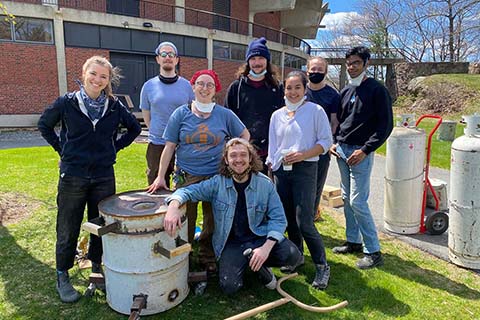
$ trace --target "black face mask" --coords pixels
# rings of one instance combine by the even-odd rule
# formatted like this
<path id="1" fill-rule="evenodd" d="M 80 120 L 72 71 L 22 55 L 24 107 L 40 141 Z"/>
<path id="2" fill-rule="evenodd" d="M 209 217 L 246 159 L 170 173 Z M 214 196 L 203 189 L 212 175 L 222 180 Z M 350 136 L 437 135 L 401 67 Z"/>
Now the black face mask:
<path id="1" fill-rule="evenodd" d="M 325 73 L 309 73 L 309 81 L 315 84 L 317 84 L 321 82 L 325 77 Z"/>

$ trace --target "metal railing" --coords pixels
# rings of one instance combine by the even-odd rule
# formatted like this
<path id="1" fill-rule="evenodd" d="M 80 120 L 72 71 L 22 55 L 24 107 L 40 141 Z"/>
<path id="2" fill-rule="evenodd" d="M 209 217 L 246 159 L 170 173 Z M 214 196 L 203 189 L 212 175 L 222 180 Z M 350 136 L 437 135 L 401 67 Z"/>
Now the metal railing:
<path id="1" fill-rule="evenodd" d="M 183 23 L 189 25 L 197 26 L 215 30 L 220 30 L 249 36 L 258 37 L 264 36 L 267 40 L 276 42 L 296 48 L 309 55 L 311 46 L 303 40 L 291 34 L 267 26 L 228 16 L 207 11 L 160 3 L 149 0 L 138 0 L 134 1 L 118 0 L 113 1 L 97 0 L 10 0 L 14 2 L 25 2 L 37 4 L 54 5 L 61 7 L 123 15 L 174 23 Z"/>
<path id="2" fill-rule="evenodd" d="M 344 58 L 346 53 L 350 48 L 338 47 L 314 47 L 310 49 L 310 54 L 313 56 L 323 55 L 330 58 Z M 393 48 L 380 48 L 382 49 L 371 50 L 371 59 L 394 58 L 401 58 L 402 55 L 399 49 Z"/>

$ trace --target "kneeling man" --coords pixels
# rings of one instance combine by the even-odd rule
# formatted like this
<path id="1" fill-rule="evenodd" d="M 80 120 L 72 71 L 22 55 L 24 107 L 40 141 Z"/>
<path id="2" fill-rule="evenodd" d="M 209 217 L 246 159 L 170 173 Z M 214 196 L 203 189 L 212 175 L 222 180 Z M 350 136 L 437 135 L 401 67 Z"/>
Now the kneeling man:
<path id="1" fill-rule="evenodd" d="M 233 138 L 226 144 L 220 166 L 220 173 L 209 179 L 193 185 L 179 189 L 166 199 L 169 204 L 164 221 L 165 230 L 171 237 L 175 236 L 176 229 L 181 227 L 181 212 L 178 208 L 188 201 L 207 201 L 212 202 L 215 226 L 213 237 L 213 246 L 219 266 L 220 287 L 227 294 L 236 293 L 243 285 L 243 275 L 248 265 L 255 272 L 259 271 L 263 266 L 270 267 L 278 267 L 286 265 L 295 265 L 299 262 L 301 255 L 296 246 L 284 236 L 287 223 L 283 207 L 274 185 L 269 178 L 260 172 L 263 167 L 259 158 L 252 145 L 246 140 L 239 138 Z M 274 289 L 276 285 L 276 280 L 271 270 L 267 268 L 267 272 L 262 272 L 262 282 L 270 289 Z M 252 254 L 247 257 L 242 254 L 248 249 L 253 249 Z"/>

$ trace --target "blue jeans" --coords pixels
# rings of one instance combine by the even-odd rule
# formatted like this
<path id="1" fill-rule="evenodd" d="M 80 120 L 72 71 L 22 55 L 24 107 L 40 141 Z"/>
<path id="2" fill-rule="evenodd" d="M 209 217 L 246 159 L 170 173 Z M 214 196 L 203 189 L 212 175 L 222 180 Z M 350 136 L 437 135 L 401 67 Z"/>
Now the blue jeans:
<path id="1" fill-rule="evenodd" d="M 103 177 L 99 178 L 87 178 L 65 175 L 60 177 L 58 186 L 57 203 L 58 209 L 56 229 L 57 234 L 56 251 L 56 268 L 60 271 L 66 271 L 73 267 L 79 233 L 84 214 L 85 206 L 87 206 L 88 221 L 99 216 L 98 205 L 100 201 L 109 196 L 115 194 L 115 180 L 114 176 Z M 101 263 L 102 253 L 102 243 L 100 238 L 94 235 L 90 235 L 90 240 L 87 258 L 93 262 L 97 263 Z"/>
<path id="2" fill-rule="evenodd" d="M 219 261 L 219 283 L 223 292 L 227 294 L 232 294 L 238 291 L 243 285 L 243 276 L 248 265 L 249 261 L 243 254 L 246 249 L 251 248 L 253 249 L 262 246 L 267 239 L 263 237 L 255 240 L 239 244 L 227 242 L 225 247 L 221 254 Z M 286 265 L 294 265 L 298 263 L 301 255 L 298 249 L 292 242 L 285 238 L 282 242 L 275 244 L 271 251 L 269 256 L 264 264 L 267 267 L 278 267 Z"/>
<path id="3" fill-rule="evenodd" d="M 293 163 L 293 171 L 284 171 L 282 165 L 278 170 L 274 172 L 276 187 L 284 208 L 288 224 L 287 229 L 288 237 L 298 248 L 303 254 L 303 241 L 304 239 L 310 252 L 314 263 L 325 265 L 327 264 L 325 250 L 322 238 L 314 224 L 314 217 L 316 213 L 315 202 L 315 197 L 317 189 L 317 162 L 301 161 L 303 162 Z"/>
<path id="4" fill-rule="evenodd" d="M 351 145 L 340 143 L 337 147 L 337 152 L 341 155 L 337 160 L 341 177 L 341 183 L 342 195 L 344 202 L 344 212 L 346 220 L 346 241 L 354 243 L 364 243 L 364 253 L 372 253 L 380 251 L 380 246 L 375 223 L 368 205 L 368 200 L 370 188 L 370 177 L 374 161 L 374 152 L 368 154 L 364 160 L 355 166 L 350 166 L 346 163 L 346 159 L 356 150 L 361 148 L 361 146 Z"/>
<path id="5" fill-rule="evenodd" d="M 317 188 L 315 202 L 315 209 L 317 209 L 319 205 L 321 197 L 322 192 L 326 181 L 330 162 L 330 154 L 328 151 L 326 154 L 322 155 L 319 156 L 317 172 Z"/>

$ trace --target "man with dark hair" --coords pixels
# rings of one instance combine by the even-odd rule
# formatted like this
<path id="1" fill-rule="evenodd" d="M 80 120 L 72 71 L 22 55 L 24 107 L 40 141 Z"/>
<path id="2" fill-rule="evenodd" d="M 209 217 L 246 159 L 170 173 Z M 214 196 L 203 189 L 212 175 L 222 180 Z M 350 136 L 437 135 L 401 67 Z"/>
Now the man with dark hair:
<path id="1" fill-rule="evenodd" d="M 268 151 L 268 130 L 271 116 L 273 112 L 284 105 L 284 94 L 283 87 L 279 82 L 276 74 L 270 60 L 271 58 L 270 52 L 266 44 L 266 40 L 264 37 L 251 41 L 248 47 L 246 54 L 246 64 L 240 67 L 237 73 L 238 79 L 231 83 L 227 91 L 225 102 L 225 106 L 235 112 L 246 126 L 251 135 L 251 141 L 256 148 L 259 155 L 264 164 Z M 266 165 L 262 172 L 266 173 Z"/>
<path id="2" fill-rule="evenodd" d="M 307 72 L 308 80 L 306 96 L 308 100 L 321 106 L 324 110 L 330 123 L 331 131 L 334 134 L 338 125 L 337 113 L 340 103 L 340 95 L 334 88 L 327 84 L 326 77 L 328 70 L 328 63 L 325 58 L 317 56 L 312 56 L 307 61 Z M 326 181 L 330 160 L 330 155 L 327 151 L 327 153 L 320 155 L 317 168 L 317 188 L 315 202 L 315 208 L 317 212 L 314 220 L 320 220 L 320 211 L 318 208 L 322 191 Z"/>
<path id="3" fill-rule="evenodd" d="M 301 255 L 296 246 L 284 236 L 287 223 L 283 207 L 274 185 L 268 177 L 259 172 L 263 166 L 253 146 L 247 141 L 241 138 L 233 138 L 225 146 L 220 167 L 220 173 L 209 179 L 196 184 L 179 189 L 165 200 L 169 205 L 164 221 L 164 229 L 171 237 L 175 236 L 177 227 L 181 227 L 181 212 L 178 208 L 188 201 L 208 201 L 212 203 L 215 226 L 213 237 L 213 246 L 219 265 L 219 275 L 220 287 L 225 293 L 230 294 L 237 292 L 243 285 L 243 275 L 248 265 L 255 272 L 263 270 L 261 278 L 266 287 L 273 290 L 276 286 L 276 278 L 270 269 L 262 266 L 270 266 L 296 265 L 300 261 Z M 243 256 L 246 249 L 253 249 L 251 257 Z"/>
<path id="4" fill-rule="evenodd" d="M 372 268 L 383 264 L 383 258 L 380 251 L 380 245 L 376 228 L 368 203 L 370 187 L 370 177 L 374 159 L 374 151 L 383 144 L 390 134 L 393 128 L 393 115 L 391 98 L 386 88 L 375 79 L 365 76 L 371 54 L 365 46 L 351 48 L 346 55 L 346 65 L 350 80 L 348 85 L 341 92 L 341 106 L 339 112 L 339 126 L 334 137 L 334 144 L 329 151 L 336 156 L 341 176 L 341 186 L 344 203 L 344 212 L 346 220 L 346 243 L 333 249 L 334 253 L 342 254 L 360 252 L 364 251 L 364 256 L 356 262 L 356 266 L 361 269 Z"/>
<path id="5" fill-rule="evenodd" d="M 147 167 L 146 173 L 149 186 L 154 182 L 158 174 L 160 158 L 163 152 L 166 143 L 164 138 L 162 137 L 169 118 L 175 109 L 182 105 L 190 103 L 194 98 L 194 94 L 189 81 L 177 74 L 176 67 L 179 62 L 178 50 L 172 42 L 165 41 L 159 44 L 155 50 L 156 60 L 160 67 L 159 75 L 148 80 L 143 86 L 141 92 L 140 108 L 145 122 L 149 130 L 148 144 L 146 153 Z M 169 177 L 173 170 L 173 159 L 165 175 L 165 180 L 168 186 L 170 180 Z"/>

